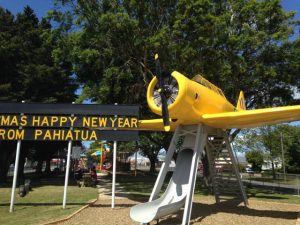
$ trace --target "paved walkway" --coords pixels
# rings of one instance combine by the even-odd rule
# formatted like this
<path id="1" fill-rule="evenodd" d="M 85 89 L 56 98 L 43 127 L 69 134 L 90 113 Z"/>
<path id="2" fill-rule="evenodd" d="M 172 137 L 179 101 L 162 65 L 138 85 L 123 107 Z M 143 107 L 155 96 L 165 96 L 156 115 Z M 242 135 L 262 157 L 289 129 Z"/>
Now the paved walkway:
<path id="1" fill-rule="evenodd" d="M 112 181 L 110 177 L 108 176 L 103 176 L 99 178 L 98 177 L 98 182 L 97 186 L 99 195 L 99 198 L 110 198 L 111 200 L 112 194 Z M 116 182 L 115 189 L 115 197 L 116 199 L 120 199 L 126 197 L 127 195 L 127 194 L 123 187 L 121 187 L 119 183 Z"/>
<path id="2" fill-rule="evenodd" d="M 250 184 L 254 186 L 259 186 L 264 189 L 269 190 L 276 190 L 282 193 L 290 194 L 295 195 L 296 195 L 300 196 L 300 187 L 299 185 L 295 185 L 283 184 L 278 182 L 278 183 L 265 182 L 253 180 L 242 180 L 244 184 Z"/>

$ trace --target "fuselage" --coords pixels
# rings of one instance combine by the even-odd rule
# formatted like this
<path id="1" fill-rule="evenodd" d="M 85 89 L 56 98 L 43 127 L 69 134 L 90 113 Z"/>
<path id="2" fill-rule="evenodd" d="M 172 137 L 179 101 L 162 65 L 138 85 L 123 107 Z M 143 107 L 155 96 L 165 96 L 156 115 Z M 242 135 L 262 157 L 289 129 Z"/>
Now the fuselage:
<path id="1" fill-rule="evenodd" d="M 194 80 L 189 79 L 180 73 L 175 71 L 170 75 L 177 81 L 178 87 L 178 92 L 175 99 L 172 103 L 168 105 L 169 114 L 172 121 L 176 121 L 182 124 L 195 124 L 202 123 L 202 115 L 206 114 L 210 114 L 226 112 L 233 112 L 235 108 L 226 98 L 223 94 L 221 90 L 203 78 L 199 77 Z M 159 115 L 162 115 L 161 107 L 156 104 L 154 98 L 154 90 L 158 81 L 155 76 L 150 83 L 148 87 L 147 94 L 147 101 L 150 108 L 153 112 Z"/>

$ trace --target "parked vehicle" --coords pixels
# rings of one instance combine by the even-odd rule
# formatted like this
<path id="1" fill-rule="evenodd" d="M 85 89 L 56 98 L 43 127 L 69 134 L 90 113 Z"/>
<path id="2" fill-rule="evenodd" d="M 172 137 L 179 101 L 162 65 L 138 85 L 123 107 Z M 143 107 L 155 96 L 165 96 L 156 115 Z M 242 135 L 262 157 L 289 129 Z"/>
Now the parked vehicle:
<path id="1" fill-rule="evenodd" d="M 250 168 L 246 168 L 246 173 L 253 174 L 254 174 L 254 171 Z"/>

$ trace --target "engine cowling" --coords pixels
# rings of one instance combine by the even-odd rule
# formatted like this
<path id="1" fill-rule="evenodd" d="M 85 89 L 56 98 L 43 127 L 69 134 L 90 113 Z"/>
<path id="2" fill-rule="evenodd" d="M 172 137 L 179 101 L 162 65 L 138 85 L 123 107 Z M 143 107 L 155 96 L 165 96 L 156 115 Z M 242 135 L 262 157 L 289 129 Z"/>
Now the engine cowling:
<path id="1" fill-rule="evenodd" d="M 168 101 L 167 100 L 169 113 L 172 120 L 179 120 L 186 124 L 195 124 L 201 122 L 202 116 L 204 114 L 211 113 L 217 113 L 229 111 L 234 111 L 234 106 L 228 102 L 224 96 L 218 94 L 214 91 L 194 81 L 189 79 L 177 71 L 173 71 L 170 78 L 166 83 L 169 87 L 170 91 Z M 157 79 L 155 76 L 150 83 L 148 87 L 147 94 L 147 101 L 150 108 L 155 114 L 162 115 L 161 106 L 161 102 L 158 90 Z"/>

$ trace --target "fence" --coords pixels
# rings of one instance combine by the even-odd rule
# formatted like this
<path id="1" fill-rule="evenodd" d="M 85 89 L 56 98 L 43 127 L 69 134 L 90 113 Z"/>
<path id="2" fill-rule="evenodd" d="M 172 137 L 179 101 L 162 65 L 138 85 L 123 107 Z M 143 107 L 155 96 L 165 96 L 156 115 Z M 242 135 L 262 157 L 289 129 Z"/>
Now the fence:
<path id="1" fill-rule="evenodd" d="M 266 190 L 269 190 L 273 192 L 287 193 L 288 194 L 296 195 L 300 198 L 300 174 L 289 174 L 277 173 L 275 174 L 275 178 L 274 180 L 272 174 L 268 173 L 263 173 L 261 174 L 244 174 L 242 177 L 243 181 L 247 184 L 248 184 L 262 188 Z"/>

